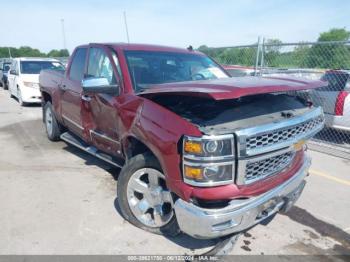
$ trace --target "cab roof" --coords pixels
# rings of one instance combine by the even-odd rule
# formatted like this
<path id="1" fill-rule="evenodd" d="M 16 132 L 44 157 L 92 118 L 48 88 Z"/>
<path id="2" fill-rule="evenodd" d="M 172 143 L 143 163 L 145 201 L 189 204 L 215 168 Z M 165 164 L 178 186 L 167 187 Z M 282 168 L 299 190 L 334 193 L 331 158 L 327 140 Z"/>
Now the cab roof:
<path id="1" fill-rule="evenodd" d="M 37 57 L 16 57 L 18 58 L 13 58 L 13 60 L 24 61 L 56 61 L 58 62 L 59 60 L 53 58 Z"/>
<path id="2" fill-rule="evenodd" d="M 203 55 L 202 53 L 189 48 L 182 48 L 165 46 L 159 45 L 144 44 L 130 43 L 132 44 L 126 43 L 90 43 L 90 45 L 95 45 L 93 44 L 99 45 L 103 45 L 108 46 L 116 50 L 135 51 L 153 51 L 168 52 L 189 53 L 193 53 Z M 82 45 L 78 47 L 86 47 L 89 45 Z"/>

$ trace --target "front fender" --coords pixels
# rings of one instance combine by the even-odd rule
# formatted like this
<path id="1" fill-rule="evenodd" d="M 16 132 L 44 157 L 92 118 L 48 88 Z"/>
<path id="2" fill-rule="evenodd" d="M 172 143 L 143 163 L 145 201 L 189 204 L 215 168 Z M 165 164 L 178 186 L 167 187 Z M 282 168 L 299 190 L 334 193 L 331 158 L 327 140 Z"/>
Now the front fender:
<path id="1" fill-rule="evenodd" d="M 165 175 L 168 188 L 181 197 L 182 197 L 184 193 L 181 186 L 183 179 L 182 180 L 181 161 L 182 161 L 178 146 L 178 143 L 184 135 L 197 136 L 201 136 L 202 134 L 195 126 L 171 111 L 145 98 L 139 97 L 140 101 L 129 129 L 121 139 L 124 146 L 128 137 L 133 137 L 146 145 L 159 161 Z"/>

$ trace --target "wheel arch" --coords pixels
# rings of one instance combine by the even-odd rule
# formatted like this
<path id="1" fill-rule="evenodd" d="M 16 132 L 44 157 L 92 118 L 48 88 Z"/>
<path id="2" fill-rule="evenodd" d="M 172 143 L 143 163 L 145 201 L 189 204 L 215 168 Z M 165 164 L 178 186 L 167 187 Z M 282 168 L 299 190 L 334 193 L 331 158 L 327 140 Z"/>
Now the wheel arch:
<path id="1" fill-rule="evenodd" d="M 122 148 L 125 159 L 127 160 L 135 156 L 136 155 L 144 153 L 149 153 L 156 157 L 159 163 L 160 162 L 156 155 L 149 146 L 148 146 L 140 139 L 134 136 L 130 135 L 126 137 L 125 137 L 122 142 Z"/>

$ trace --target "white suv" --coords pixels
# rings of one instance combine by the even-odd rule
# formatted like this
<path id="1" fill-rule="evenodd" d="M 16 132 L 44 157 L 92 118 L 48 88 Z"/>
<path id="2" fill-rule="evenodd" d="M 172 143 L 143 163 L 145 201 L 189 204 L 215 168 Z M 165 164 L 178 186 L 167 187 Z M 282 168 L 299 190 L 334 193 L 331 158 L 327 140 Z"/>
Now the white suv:
<path id="1" fill-rule="evenodd" d="M 17 98 L 21 106 L 23 106 L 27 103 L 41 103 L 41 95 L 39 87 L 39 75 L 41 70 L 45 69 L 64 70 L 64 67 L 58 60 L 49 58 L 14 58 L 11 65 L 10 70 L 8 74 L 8 89 L 11 96 Z"/>

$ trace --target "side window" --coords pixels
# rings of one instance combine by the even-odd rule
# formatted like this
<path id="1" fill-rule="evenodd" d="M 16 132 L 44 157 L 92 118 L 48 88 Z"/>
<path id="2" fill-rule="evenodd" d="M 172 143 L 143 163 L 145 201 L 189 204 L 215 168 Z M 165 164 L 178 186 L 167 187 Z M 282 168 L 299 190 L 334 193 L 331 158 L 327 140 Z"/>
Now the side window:
<path id="1" fill-rule="evenodd" d="M 320 79 L 328 82 L 328 86 L 317 89 L 319 91 L 343 91 L 349 78 L 349 74 L 345 73 L 327 73 Z"/>
<path id="2" fill-rule="evenodd" d="M 71 80 L 75 80 L 80 82 L 83 78 L 84 73 L 85 61 L 87 50 L 87 48 L 80 48 L 75 52 L 70 68 L 69 77 Z"/>
<path id="3" fill-rule="evenodd" d="M 17 61 L 13 61 L 13 63 L 11 65 L 11 70 L 15 70 L 17 74 L 18 72 L 19 74 L 19 71 L 17 67 Z"/>
<path id="4" fill-rule="evenodd" d="M 88 77 L 105 78 L 108 80 L 109 84 L 116 84 L 116 77 L 113 70 L 112 64 L 106 53 L 105 53 L 103 49 L 99 48 L 91 48 L 89 54 L 89 58 L 87 75 Z"/>

